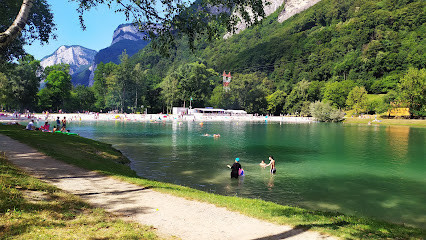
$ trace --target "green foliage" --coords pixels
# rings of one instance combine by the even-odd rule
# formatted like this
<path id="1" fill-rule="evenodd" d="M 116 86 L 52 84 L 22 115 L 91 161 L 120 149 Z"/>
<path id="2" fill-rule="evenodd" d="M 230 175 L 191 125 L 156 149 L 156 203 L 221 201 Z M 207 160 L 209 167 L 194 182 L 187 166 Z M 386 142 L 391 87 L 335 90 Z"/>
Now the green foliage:
<path id="1" fill-rule="evenodd" d="M 230 106 L 235 109 L 243 109 L 250 113 L 266 113 L 267 105 L 265 88 L 261 85 L 265 77 L 260 74 L 252 73 L 250 74 L 235 74 L 230 85 L 230 93 L 233 97 L 229 97 L 229 100 L 235 100 L 230 102 Z"/>
<path id="2" fill-rule="evenodd" d="M 400 96 L 400 100 L 407 103 L 410 109 L 411 117 L 415 116 L 426 116 L 426 68 L 420 69 L 410 68 L 404 76 L 400 81 L 398 88 Z"/>
<path id="3" fill-rule="evenodd" d="M 270 114 L 271 113 L 275 115 L 279 115 L 281 113 L 284 106 L 286 97 L 286 93 L 285 92 L 281 90 L 278 90 L 273 93 L 267 96 L 266 99 L 268 105 L 267 110 Z"/>
<path id="4" fill-rule="evenodd" d="M 177 33 L 164 49 L 170 55 L 166 59 L 153 49 L 158 42 L 153 42 L 131 58 L 122 56 L 120 65 L 99 63 L 95 75 L 93 90 L 96 98 L 95 109 L 106 111 L 115 109 L 125 112 L 134 112 L 142 106 L 152 112 L 164 111 L 165 107 L 188 105 L 189 98 L 194 97 L 193 105 L 197 107 L 211 106 L 227 108 L 243 108 L 249 112 L 269 113 L 307 113 L 308 102 L 325 101 L 338 108 L 356 107 L 358 111 L 379 112 L 392 107 L 388 100 L 376 100 L 363 103 L 361 107 L 347 99 L 350 92 L 355 86 L 362 87 L 370 94 L 382 94 L 394 91 L 405 93 L 397 99 L 398 103 L 410 105 L 410 98 L 407 94 L 411 91 L 407 85 L 399 82 L 409 68 L 422 69 L 426 64 L 425 50 L 426 43 L 425 36 L 426 2 L 419 0 L 413 0 L 401 2 L 390 0 L 324 0 L 282 23 L 276 21 L 279 11 L 266 18 L 258 25 L 253 26 L 225 40 L 202 30 L 203 23 L 187 25 L 184 34 Z M 224 70 L 240 77 L 232 79 L 230 92 L 226 93 L 219 86 L 222 79 L 215 74 Z M 417 97 L 412 106 L 412 115 L 422 116 L 424 104 Z M 1 65 L 0 69 L 7 77 L 9 84 L 15 76 L 10 69 L 17 66 Z M 200 16 L 191 9 L 185 9 L 182 14 L 193 20 Z M 193 30 L 206 32 L 205 36 L 186 34 Z M 7 107 L 16 106 L 16 102 L 9 102 Z M 224 27 L 212 26 L 218 30 L 225 31 Z M 160 36 L 167 40 L 169 36 Z"/>
<path id="5" fill-rule="evenodd" d="M 317 101 L 318 102 L 312 103 L 310 105 L 310 112 L 313 117 L 317 120 L 323 122 L 338 122 L 343 121 L 344 113 L 342 110 L 333 108 L 329 103 Z"/>
<path id="6" fill-rule="evenodd" d="M 37 0 L 33 2 L 33 6 L 31 10 L 26 24 L 27 26 L 21 31 L 21 35 L 7 46 L 3 48 L 0 48 L 0 65 L 5 64 L 5 62 L 14 60 L 22 57 L 26 55 L 25 51 L 23 48 L 24 45 L 33 43 L 35 40 L 40 41 L 41 44 L 48 43 L 51 38 L 55 39 L 56 37 L 53 33 L 56 28 L 53 19 L 53 15 L 51 12 L 49 4 L 46 0 Z M 8 0 L 3 0 L 0 5 L 0 33 L 3 33 L 12 24 L 19 12 L 21 7 L 22 1 Z"/>
<path id="7" fill-rule="evenodd" d="M 17 109 L 22 110 L 26 109 L 30 110 L 34 110 L 37 102 L 37 93 L 41 80 L 39 76 L 41 71 L 40 61 L 34 59 L 34 57 L 30 55 L 26 55 L 26 56 L 19 59 L 18 64 L 14 65 L 10 72 L 7 72 L 6 75 L 8 80 L 7 89 L 7 94 L 8 98 L 10 98 L 7 102 L 7 109 Z"/>
<path id="8" fill-rule="evenodd" d="M 40 98 L 39 107 L 44 110 L 50 110 L 50 111 L 54 110 L 59 111 L 57 110 L 65 106 L 66 102 L 70 99 L 72 87 L 71 76 L 66 72 L 58 70 L 51 70 L 47 76 L 45 81 L 46 83 L 45 87 L 37 94 Z"/>
<path id="9" fill-rule="evenodd" d="M 364 87 L 360 87 L 356 86 L 349 92 L 346 102 L 346 105 L 350 108 L 354 110 L 356 114 L 364 113 L 367 109 L 367 103 L 368 105 L 367 98 L 367 92 Z"/>
<path id="10" fill-rule="evenodd" d="M 86 111 L 92 111 L 97 110 L 93 107 L 95 107 L 96 98 L 92 88 L 81 85 L 77 85 L 71 92 L 71 100 L 68 108 L 72 111 L 77 111 L 81 112 Z"/>
<path id="11" fill-rule="evenodd" d="M 0 110 L 1 110 L 8 105 L 8 101 L 10 100 L 8 97 L 9 82 L 7 77 L 4 73 L 0 72 Z"/>
<path id="12" fill-rule="evenodd" d="M 289 114 L 297 113 L 295 112 L 300 113 L 302 108 L 303 102 L 306 102 L 308 99 L 308 90 L 310 86 L 310 82 L 306 81 L 307 80 L 303 80 L 295 84 L 295 85 L 290 93 L 287 97 L 285 101 L 284 110 L 285 113 L 291 113 Z"/>
<path id="13" fill-rule="evenodd" d="M 162 91 L 162 95 L 170 111 L 173 104 L 189 106 L 187 104 L 191 98 L 194 99 L 192 103 L 194 107 L 202 107 L 209 101 L 211 93 L 215 84 L 213 77 L 219 75 L 212 69 L 207 68 L 203 63 L 195 62 L 182 65 L 177 69 L 170 72 L 163 80 L 161 84 Z"/>
<path id="14" fill-rule="evenodd" d="M 328 102 L 333 106 L 339 108 L 345 108 L 346 106 L 346 100 L 348 95 L 351 90 L 355 85 L 354 81 L 348 80 L 344 80 L 346 81 L 338 82 L 327 82 L 324 88 L 323 97 L 324 102 Z"/>

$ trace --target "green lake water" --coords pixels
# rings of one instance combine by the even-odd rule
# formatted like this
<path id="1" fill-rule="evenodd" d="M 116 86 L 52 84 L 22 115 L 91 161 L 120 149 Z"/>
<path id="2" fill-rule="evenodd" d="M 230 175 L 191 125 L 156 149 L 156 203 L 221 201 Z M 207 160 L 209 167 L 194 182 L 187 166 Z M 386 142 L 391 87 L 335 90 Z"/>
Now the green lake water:
<path id="1" fill-rule="evenodd" d="M 205 123 L 201 126 L 198 122 L 178 123 L 141 123 L 116 121 L 118 122 L 71 122 L 68 128 L 84 137 L 110 143 L 121 151 L 132 161 L 131 166 L 140 176 L 155 180 L 169 182 L 219 194 L 262 199 L 279 203 L 313 209 L 336 211 L 359 216 L 365 216 L 426 228 L 426 168 L 425 147 L 426 129 L 397 126 L 380 126 L 329 124 L 324 123 L 296 124 L 227 122 L 223 123 Z M 246 172 L 246 176 L 237 180 L 230 178 L 230 170 L 225 166 L 232 163 L 236 157 L 241 158 L 240 162 Z M 259 163 L 263 160 L 268 163 L 268 155 L 273 155 L 276 161 L 277 175 L 271 176 L 268 169 L 260 168 Z M 218 133 L 222 136 L 218 139 L 202 136 L 206 133 L 211 134 Z"/>

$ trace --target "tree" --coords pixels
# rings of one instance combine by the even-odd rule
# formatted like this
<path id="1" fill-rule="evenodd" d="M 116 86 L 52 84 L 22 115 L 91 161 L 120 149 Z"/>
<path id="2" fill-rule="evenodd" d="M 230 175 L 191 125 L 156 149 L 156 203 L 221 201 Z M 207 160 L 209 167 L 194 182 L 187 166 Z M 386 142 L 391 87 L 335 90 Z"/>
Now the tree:
<path id="1" fill-rule="evenodd" d="M 22 47 L 24 45 L 32 42 L 38 40 L 42 43 L 48 43 L 49 39 L 57 37 L 52 33 L 55 29 L 55 25 L 53 21 L 53 15 L 46 0 L 25 0 L 21 1 L 9 0 L 4 0 L 0 5 L 0 32 L 0 59 L 8 61 L 26 54 Z"/>
<path id="2" fill-rule="evenodd" d="M 116 64 L 112 62 L 105 64 L 101 63 L 99 63 L 96 70 L 95 71 L 93 89 L 95 94 L 96 100 L 95 106 L 97 109 L 104 110 L 107 106 L 106 102 L 107 96 L 109 89 L 107 81 L 107 77 L 111 75 L 112 73 L 116 71 L 117 66 Z"/>
<path id="3" fill-rule="evenodd" d="M 338 82 L 327 82 L 324 88 L 323 96 L 323 100 L 330 103 L 333 106 L 339 108 L 344 108 L 346 105 L 346 100 L 349 93 L 354 86 L 355 84 L 353 81 L 349 80 L 344 80 L 346 81 Z"/>
<path id="4" fill-rule="evenodd" d="M 196 106 L 202 107 L 209 99 L 212 91 L 212 87 L 214 83 L 211 81 L 211 77 L 219 75 L 212 69 L 208 68 L 203 64 L 198 62 L 193 62 L 182 66 L 178 69 L 179 83 L 180 100 L 183 101 L 184 105 L 192 98 L 194 101 Z"/>
<path id="5" fill-rule="evenodd" d="M 167 112 L 171 111 L 172 108 L 179 98 L 179 86 L 178 88 L 179 81 L 179 77 L 177 73 L 176 72 L 172 72 L 166 76 L 163 80 L 160 85 L 162 89 L 161 94 L 163 98 L 167 108 Z"/>
<path id="6" fill-rule="evenodd" d="M 77 85 L 72 91 L 71 94 L 72 110 L 75 111 L 91 111 L 95 110 L 95 106 L 94 104 L 96 101 L 95 95 L 92 89 L 92 88 L 81 85 Z"/>
<path id="7" fill-rule="evenodd" d="M 132 67 L 130 63 L 128 53 L 127 55 L 126 50 L 124 50 L 120 57 L 121 62 L 117 69 L 116 80 L 117 80 L 116 85 L 116 92 L 118 93 L 118 97 L 120 100 L 119 107 L 120 105 L 120 111 L 122 114 L 124 110 L 127 110 L 127 107 L 132 104 L 131 103 L 130 98 L 132 97 L 131 90 L 134 85 L 132 80 Z"/>
<path id="8" fill-rule="evenodd" d="M 41 79 L 39 76 L 41 75 L 42 69 L 40 65 L 40 61 L 34 59 L 34 57 L 30 55 L 26 55 L 18 60 L 18 65 L 16 65 L 12 72 L 7 73 L 9 80 L 10 101 L 11 107 L 15 107 L 21 110 L 27 109 L 30 110 L 36 109 L 35 108 L 37 100 L 37 94 Z"/>
<path id="9" fill-rule="evenodd" d="M 360 87 L 356 86 L 349 92 L 348 97 L 346 103 L 348 107 L 354 110 L 356 114 L 358 114 L 366 111 L 367 105 L 367 92 L 364 87 Z"/>
<path id="10" fill-rule="evenodd" d="M 19 11 L 18 15 L 9 28 L 5 31 L 1 33 L 0 34 L 0 47 L 4 47 L 8 45 L 12 40 L 14 40 L 23 29 L 26 25 L 31 8 L 33 5 L 34 0 L 23 0 L 20 11 Z"/>
<path id="11" fill-rule="evenodd" d="M 46 87 L 39 92 L 40 102 L 39 104 L 41 108 L 51 108 L 54 110 L 58 111 L 59 109 L 64 107 L 66 103 L 70 98 L 72 88 L 71 77 L 69 74 L 63 71 L 54 70 L 49 73 L 46 79 Z"/>
<path id="12" fill-rule="evenodd" d="M 267 105 L 265 89 L 262 85 L 263 79 L 263 75 L 256 73 L 252 73 L 250 74 L 235 74 L 232 82 L 230 86 L 230 94 L 234 95 L 237 107 L 242 108 L 250 113 L 266 113 Z"/>
<path id="13" fill-rule="evenodd" d="M 423 69 L 409 68 L 407 72 L 404 76 L 400 81 L 398 85 L 398 89 L 400 94 L 400 98 L 402 101 L 407 102 L 410 109 L 410 117 L 413 118 L 413 116 L 426 116 L 426 70 L 424 67 Z"/>
<path id="14" fill-rule="evenodd" d="M 287 96 L 284 107 L 284 111 L 288 113 L 292 113 L 299 112 L 300 114 L 302 107 L 304 101 L 305 103 L 308 99 L 308 91 L 310 84 L 311 83 L 305 80 L 302 80 L 295 85 L 289 95 Z"/>
<path id="15" fill-rule="evenodd" d="M 85 12 L 100 5 L 105 5 L 126 16 L 127 20 L 131 20 L 139 25 L 140 30 L 147 32 L 150 38 L 159 40 L 156 45 L 159 49 L 174 46 L 174 40 L 176 36 L 176 29 L 181 34 L 187 35 L 191 46 L 196 39 L 198 34 L 206 34 L 209 39 L 216 38 L 222 30 L 222 26 L 226 26 L 228 30 L 233 31 L 235 24 L 239 21 L 235 14 L 230 15 L 230 10 L 238 14 L 247 23 L 258 23 L 260 19 L 265 16 L 262 0 L 245 1 L 243 0 L 212 0 L 199 2 L 190 5 L 179 0 L 166 0 L 161 2 L 133 0 L 126 1 L 118 0 L 72 0 L 79 3 L 78 11 L 80 23 L 85 30 L 84 17 Z M 36 24 L 36 29 L 39 30 L 38 35 L 31 35 L 29 39 L 33 39 L 39 37 L 42 41 L 46 41 L 45 34 L 49 35 L 54 25 L 52 21 L 52 15 L 45 0 L 24 0 L 21 5 L 18 16 L 14 11 L 9 11 L 14 17 L 7 17 L 13 21 L 3 23 L 6 29 L 0 35 L 0 47 L 7 47 L 10 42 L 17 37 L 19 33 L 23 30 L 26 24 L 33 24 L 33 19 L 31 14 L 35 14 L 41 19 L 47 19 L 45 26 Z M 10 5 L 15 8 L 19 8 L 19 2 L 15 4 L 13 0 L 8 0 L 5 9 L 10 9 Z M 215 6 L 224 11 L 215 11 Z"/>
<path id="16" fill-rule="evenodd" d="M 282 111 L 285 101 L 286 97 L 286 93 L 284 91 L 280 90 L 276 90 L 275 92 L 267 96 L 266 99 L 268 105 L 267 109 L 269 113 L 271 113 L 275 115 L 278 115 L 283 112 Z"/>
<path id="17" fill-rule="evenodd" d="M 6 75 L 0 72 L 0 110 L 2 110 L 8 105 L 9 95 L 8 97 L 9 89 L 9 81 Z"/>
<path id="18" fill-rule="evenodd" d="M 135 103 L 133 112 L 137 112 L 138 106 L 148 106 L 148 101 L 147 97 L 148 93 L 148 89 L 149 87 L 147 81 L 147 70 L 143 71 L 141 64 L 137 63 L 133 69 L 132 76 L 135 86 L 134 90 L 133 88 L 135 98 L 134 103 Z M 141 109 L 143 113 L 143 111 L 145 109 Z"/>

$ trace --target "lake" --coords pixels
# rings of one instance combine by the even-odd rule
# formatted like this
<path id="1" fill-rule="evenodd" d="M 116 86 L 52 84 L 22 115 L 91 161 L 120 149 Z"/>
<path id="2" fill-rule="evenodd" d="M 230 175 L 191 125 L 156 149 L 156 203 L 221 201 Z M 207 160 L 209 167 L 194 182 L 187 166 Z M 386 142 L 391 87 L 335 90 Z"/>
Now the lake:
<path id="1" fill-rule="evenodd" d="M 259 198 L 277 203 L 314 209 L 340 212 L 360 216 L 365 216 L 426 228 L 426 172 L 425 143 L 426 129 L 400 126 L 377 126 L 322 123 L 296 124 L 233 122 L 213 123 L 205 122 L 201 124 L 197 122 L 169 123 L 109 121 L 111 122 L 71 122 L 68 128 L 84 137 L 112 144 L 116 148 L 122 151 L 131 161 L 131 168 L 144 178 L 173 183 L 219 194 L 252 198 Z M 230 171 L 225 165 L 231 165 L 236 157 L 240 157 L 240 162 L 246 172 L 246 176 L 237 180 L 230 178 Z M 271 176 L 268 169 L 262 169 L 258 164 L 263 160 L 268 163 L 268 155 L 273 155 L 276 161 L 277 174 Z M 222 137 L 203 136 L 207 133 L 211 135 L 217 133 Z"/>

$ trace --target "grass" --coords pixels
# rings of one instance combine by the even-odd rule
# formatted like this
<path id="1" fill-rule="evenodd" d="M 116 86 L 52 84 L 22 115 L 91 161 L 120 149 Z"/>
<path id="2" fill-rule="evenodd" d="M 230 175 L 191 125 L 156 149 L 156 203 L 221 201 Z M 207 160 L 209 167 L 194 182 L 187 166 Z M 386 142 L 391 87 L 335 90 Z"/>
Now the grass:
<path id="1" fill-rule="evenodd" d="M 370 121 L 372 125 L 397 126 L 402 126 L 421 127 L 426 127 L 426 120 L 416 119 L 389 119 L 378 117 L 377 120 L 381 122 L 373 122 L 374 118 L 374 116 L 372 116 L 366 115 L 365 118 L 353 117 L 353 118 L 349 116 L 349 117 L 345 118 L 344 123 L 353 124 L 365 124 L 367 125 Z"/>
<path id="2" fill-rule="evenodd" d="M 9 163 L 3 154 L 0 157 L 0 239 L 158 239 L 154 230 L 135 223 L 123 221 L 99 208 L 93 208 L 78 197 L 60 190 L 53 186 L 29 176 Z"/>
<path id="3" fill-rule="evenodd" d="M 313 230 L 348 239 L 424 239 L 426 235 L 426 230 L 399 225 L 371 219 L 345 215 L 340 213 L 316 211 L 282 205 L 257 199 L 248 199 L 237 197 L 222 196 L 197 190 L 182 186 L 153 181 L 139 177 L 124 163 L 128 162 L 122 154 L 107 144 L 77 136 L 71 136 L 30 131 L 23 131 L 21 126 L 12 126 L 0 125 L 0 133 L 9 136 L 59 160 L 84 168 L 97 171 L 141 186 L 148 187 L 157 191 L 171 194 L 189 199 L 211 203 L 249 216 L 269 221 L 274 223 L 291 225 L 304 230 Z"/>

